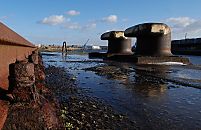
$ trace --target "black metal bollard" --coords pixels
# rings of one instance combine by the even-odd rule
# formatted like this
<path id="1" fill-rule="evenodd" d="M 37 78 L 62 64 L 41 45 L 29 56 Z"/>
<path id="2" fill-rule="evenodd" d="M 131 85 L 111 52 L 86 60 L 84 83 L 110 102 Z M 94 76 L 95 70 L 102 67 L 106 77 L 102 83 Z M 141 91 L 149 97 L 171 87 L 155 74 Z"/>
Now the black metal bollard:
<path id="1" fill-rule="evenodd" d="M 145 24 L 140 24 L 126 29 L 124 33 L 126 37 L 136 37 L 137 39 L 137 43 L 136 47 L 135 52 L 136 55 L 147 56 L 170 56 L 172 55 L 171 50 L 171 30 L 166 24 L 160 23 L 143 23 Z"/>
<path id="2" fill-rule="evenodd" d="M 101 40 L 108 40 L 108 52 L 106 53 L 111 54 L 132 54 L 131 47 L 131 39 L 128 39 L 128 38 L 124 36 L 124 32 L 122 31 L 109 31 L 111 32 L 107 32 L 101 35 Z"/>

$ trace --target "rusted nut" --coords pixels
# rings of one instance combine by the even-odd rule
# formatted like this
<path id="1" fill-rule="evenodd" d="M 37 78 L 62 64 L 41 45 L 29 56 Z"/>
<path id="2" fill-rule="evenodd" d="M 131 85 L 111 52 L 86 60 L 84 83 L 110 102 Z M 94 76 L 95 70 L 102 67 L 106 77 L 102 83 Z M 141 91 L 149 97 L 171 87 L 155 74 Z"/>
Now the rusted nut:
<path id="1" fill-rule="evenodd" d="M 128 38 L 124 36 L 124 31 L 109 31 L 111 32 L 107 32 L 101 35 L 101 40 L 108 40 L 108 52 L 106 53 L 113 54 L 132 54 L 131 47 L 131 39 Z"/>
<path id="2" fill-rule="evenodd" d="M 140 24 L 129 28 L 124 31 L 126 37 L 136 37 L 137 39 L 136 51 L 136 55 L 155 56 L 170 56 L 172 55 L 171 50 L 171 29 L 166 24 L 162 23 L 143 23 L 145 24 Z"/>

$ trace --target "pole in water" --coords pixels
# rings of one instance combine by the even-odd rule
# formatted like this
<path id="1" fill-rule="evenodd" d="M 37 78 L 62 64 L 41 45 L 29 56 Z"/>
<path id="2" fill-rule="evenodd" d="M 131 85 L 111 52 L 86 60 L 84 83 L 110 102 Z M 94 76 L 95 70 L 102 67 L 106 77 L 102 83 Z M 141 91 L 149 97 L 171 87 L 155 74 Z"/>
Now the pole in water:
<path id="1" fill-rule="evenodd" d="M 63 43 L 62 49 L 62 53 L 66 53 L 67 55 L 67 46 L 65 40 Z"/>
<path id="2" fill-rule="evenodd" d="M 185 41 L 187 38 L 187 33 L 185 33 Z"/>

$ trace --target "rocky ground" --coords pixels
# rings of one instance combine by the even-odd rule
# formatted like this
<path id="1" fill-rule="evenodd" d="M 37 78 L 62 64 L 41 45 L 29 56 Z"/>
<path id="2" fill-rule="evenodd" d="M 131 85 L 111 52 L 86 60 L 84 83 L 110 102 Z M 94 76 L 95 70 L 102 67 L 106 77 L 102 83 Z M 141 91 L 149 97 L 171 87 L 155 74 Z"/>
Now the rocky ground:
<path id="1" fill-rule="evenodd" d="M 103 102 L 96 98 L 87 96 L 83 89 L 76 87 L 75 77 L 74 79 L 72 75 L 67 74 L 67 73 L 64 68 L 60 68 L 52 66 L 50 66 L 45 70 L 46 72 L 46 81 L 48 88 L 52 90 L 55 96 L 59 101 L 61 105 L 61 116 L 64 122 L 64 127 L 70 129 L 137 129 L 135 126 L 135 122 L 130 121 L 127 117 L 116 112 L 108 105 L 103 103 Z"/>
<path id="2" fill-rule="evenodd" d="M 10 102 L 7 119 L 4 125 L 3 130 L 17 130 L 28 129 L 32 130 L 51 129 L 133 129 L 138 129 L 133 121 L 129 120 L 127 116 L 121 114 L 113 110 L 112 107 L 97 98 L 88 96 L 86 91 L 76 86 L 76 78 L 68 73 L 65 68 L 50 66 L 44 69 L 42 64 L 35 68 L 36 73 L 36 77 L 37 99 L 30 103 L 14 102 Z M 43 76 L 45 71 L 46 78 Z"/>
<path id="3" fill-rule="evenodd" d="M 137 80 L 138 83 L 146 82 L 154 84 L 164 84 L 168 82 L 170 82 L 181 85 L 191 87 L 197 88 L 201 88 L 200 86 L 201 80 L 199 79 L 189 79 L 177 77 L 172 78 L 166 75 L 170 74 L 168 73 L 173 73 L 173 71 L 178 71 L 176 70 L 172 70 L 166 66 L 156 66 L 158 65 L 152 66 L 146 66 L 146 67 L 142 65 L 141 67 L 140 65 L 133 67 L 125 67 L 119 66 L 112 64 L 104 64 L 106 65 L 101 65 L 84 69 L 84 70 L 89 71 L 95 72 L 97 75 L 107 77 L 105 78 L 119 80 L 124 80 L 125 78 L 130 76 L 130 74 L 134 72 L 136 74 L 132 76 Z M 183 69 L 194 69 L 199 71 L 201 69 L 200 66 L 196 65 L 191 65 L 187 66 L 177 66 L 182 68 L 183 67 Z M 129 85 L 129 82 L 126 84 Z"/>
<path id="4" fill-rule="evenodd" d="M 35 95 L 36 95 L 35 99 L 30 102 L 18 102 L 14 100 L 10 100 L 8 114 L 7 113 L 7 118 L 4 124 L 3 130 L 32 130 L 53 129 L 64 129 L 63 125 L 62 120 L 60 117 L 60 106 L 53 94 L 52 91 L 47 88 L 44 81 L 45 77 L 43 63 L 42 65 L 42 60 L 39 56 L 39 64 L 35 66 L 35 75 L 36 81 L 34 85 L 34 88 L 36 88 Z"/>

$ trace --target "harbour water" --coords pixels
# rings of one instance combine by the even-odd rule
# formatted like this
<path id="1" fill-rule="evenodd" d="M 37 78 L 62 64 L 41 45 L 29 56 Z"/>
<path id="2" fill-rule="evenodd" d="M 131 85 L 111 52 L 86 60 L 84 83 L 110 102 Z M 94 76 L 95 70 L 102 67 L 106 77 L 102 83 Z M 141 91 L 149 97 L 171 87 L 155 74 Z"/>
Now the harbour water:
<path id="1" fill-rule="evenodd" d="M 197 56 L 188 56 L 193 65 L 137 65 L 130 63 L 124 63 L 105 61 L 98 59 L 89 60 L 87 54 L 82 55 L 78 54 L 70 54 L 65 56 L 60 53 L 45 53 L 43 55 L 43 60 L 47 68 L 50 64 L 57 67 L 63 67 L 75 77 L 77 86 L 85 90 L 86 94 L 92 97 L 96 97 L 112 107 L 114 110 L 127 116 L 136 123 L 140 129 L 201 129 L 201 57 Z"/>

